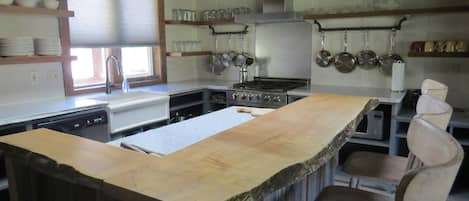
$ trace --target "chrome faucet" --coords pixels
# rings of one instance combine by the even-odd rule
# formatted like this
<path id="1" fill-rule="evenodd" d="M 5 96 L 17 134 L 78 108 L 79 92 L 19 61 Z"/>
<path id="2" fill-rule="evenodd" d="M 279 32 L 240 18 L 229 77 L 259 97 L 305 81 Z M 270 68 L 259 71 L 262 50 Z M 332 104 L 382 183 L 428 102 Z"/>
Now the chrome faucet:
<path id="1" fill-rule="evenodd" d="M 118 58 L 114 56 L 110 55 L 112 56 L 108 56 L 106 60 L 106 69 L 105 67 L 106 73 L 106 81 L 105 79 L 106 85 L 106 94 L 111 94 L 112 92 L 112 84 L 110 80 L 110 67 L 109 62 L 112 61 L 113 61 L 118 75 L 122 75 L 123 79 L 122 86 L 122 90 L 123 92 L 127 92 L 128 90 L 128 83 L 124 75 L 123 76 L 123 71 L 122 66 Z"/>

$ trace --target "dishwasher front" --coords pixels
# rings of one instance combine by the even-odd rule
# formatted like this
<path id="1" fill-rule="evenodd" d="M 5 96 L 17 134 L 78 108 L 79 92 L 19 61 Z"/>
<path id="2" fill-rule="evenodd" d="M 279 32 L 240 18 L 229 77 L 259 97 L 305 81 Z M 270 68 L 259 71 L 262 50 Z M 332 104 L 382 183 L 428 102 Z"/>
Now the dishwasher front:
<path id="1" fill-rule="evenodd" d="M 41 128 L 45 128 L 89 139 L 101 142 L 108 142 L 111 140 L 110 135 L 108 132 L 108 123 L 107 114 L 105 110 L 99 109 L 97 110 L 91 110 L 68 114 L 47 118 L 40 120 L 36 121 L 33 125 L 33 129 Z"/>

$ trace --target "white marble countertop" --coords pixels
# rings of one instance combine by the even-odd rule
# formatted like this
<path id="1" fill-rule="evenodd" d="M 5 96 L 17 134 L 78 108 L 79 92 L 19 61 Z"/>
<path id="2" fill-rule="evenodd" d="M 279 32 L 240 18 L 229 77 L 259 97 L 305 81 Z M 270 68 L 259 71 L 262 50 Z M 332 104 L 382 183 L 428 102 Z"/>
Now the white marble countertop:
<path id="1" fill-rule="evenodd" d="M 103 107 L 108 103 L 105 102 L 85 99 L 81 99 L 74 97 L 69 97 L 65 98 L 60 98 L 56 99 L 44 100 L 33 102 L 17 104 L 0 105 L 0 126 L 5 125 L 24 122 L 50 117 L 76 112 Z"/>
<path id="2" fill-rule="evenodd" d="M 171 83 L 156 85 L 155 86 L 141 87 L 133 89 L 131 90 L 138 90 L 163 92 L 172 95 L 193 91 L 206 89 L 219 90 L 226 90 L 231 89 L 233 85 L 237 82 L 235 81 L 213 80 L 194 80 L 190 81 L 187 81 Z"/>
<path id="3" fill-rule="evenodd" d="M 388 103 L 392 104 L 401 103 L 406 94 L 405 92 L 393 92 L 389 89 L 383 88 L 377 88 L 355 87 L 336 86 L 316 85 L 310 85 L 312 86 L 302 88 L 294 89 L 295 90 L 288 91 L 288 95 L 299 96 L 309 96 L 314 94 L 323 93 L 343 95 L 362 96 L 373 97 L 378 99 L 382 103 Z"/>
<path id="4" fill-rule="evenodd" d="M 92 97 L 102 96 L 106 93 L 97 93 L 88 95 L 48 100 L 18 104 L 0 105 L 0 126 L 14 123 L 18 123 L 43 118 L 85 110 L 95 107 L 104 107 L 107 103 L 88 99 Z M 383 103 L 397 103 L 401 102 L 406 93 L 394 93 L 387 89 L 356 87 L 322 86 L 324 85 L 312 85 L 312 86 L 289 91 L 288 95 L 307 96 L 319 93 L 329 93 L 343 95 L 368 96 L 377 98 Z M 206 89 L 219 90 L 229 90 L 237 81 L 211 80 L 193 80 L 191 81 L 186 81 L 163 84 L 153 86 L 133 88 L 131 91 L 143 91 L 160 92 L 165 94 L 172 95 L 193 91 Z M 112 93 L 119 93 L 118 90 Z"/>
<path id="5" fill-rule="evenodd" d="M 65 114 L 96 108 L 103 107 L 108 104 L 106 102 L 93 100 L 89 98 L 107 95 L 104 93 L 96 93 L 92 94 L 71 97 L 67 97 L 47 100 L 36 101 L 18 104 L 14 104 L 0 105 L 0 126 L 11 124 L 18 123 Z M 205 89 L 211 89 L 228 90 L 235 82 L 230 81 L 212 80 L 194 80 L 192 81 L 188 81 L 164 84 L 146 87 L 140 87 L 131 89 L 131 91 L 146 91 L 159 92 L 170 95 Z M 122 92 L 118 91 L 113 91 L 113 94 L 120 93 Z"/>
<path id="6" fill-rule="evenodd" d="M 162 127 L 121 139 L 107 143 L 118 147 L 123 142 L 141 147 L 151 151 L 167 155 L 182 149 L 228 129 L 235 127 L 255 118 L 250 114 L 237 112 L 238 107 L 231 107 L 214 112 L 181 122 Z"/>

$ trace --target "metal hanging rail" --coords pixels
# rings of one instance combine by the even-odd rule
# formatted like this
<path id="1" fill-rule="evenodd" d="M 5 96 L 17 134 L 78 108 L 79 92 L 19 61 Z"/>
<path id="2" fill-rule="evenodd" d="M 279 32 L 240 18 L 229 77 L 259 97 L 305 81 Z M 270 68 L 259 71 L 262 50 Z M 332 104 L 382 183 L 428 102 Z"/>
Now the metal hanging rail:
<path id="1" fill-rule="evenodd" d="M 243 31 L 235 32 L 216 32 L 215 28 L 213 27 L 215 26 L 209 25 L 209 27 L 212 31 L 212 35 L 229 35 L 244 34 L 248 34 L 248 30 L 249 26 L 247 25 L 246 24 Z"/>
<path id="2" fill-rule="evenodd" d="M 368 30 L 366 31 L 377 30 L 401 30 L 403 22 L 407 21 L 409 19 L 406 17 L 404 17 L 399 20 L 398 25 L 394 26 L 384 26 L 372 27 L 374 26 L 366 27 L 348 27 L 328 28 L 323 28 L 319 21 L 318 20 L 314 20 L 314 22 L 318 27 L 318 31 L 321 32 L 326 32 L 345 31 L 361 31 Z"/>

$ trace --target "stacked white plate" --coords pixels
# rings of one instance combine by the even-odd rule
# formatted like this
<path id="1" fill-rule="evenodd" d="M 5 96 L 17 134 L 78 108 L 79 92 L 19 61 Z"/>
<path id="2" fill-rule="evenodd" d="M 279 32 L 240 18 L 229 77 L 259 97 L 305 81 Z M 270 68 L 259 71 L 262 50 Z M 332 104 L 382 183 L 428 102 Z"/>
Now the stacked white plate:
<path id="1" fill-rule="evenodd" d="M 60 40 L 59 38 L 35 38 L 34 41 L 35 51 L 36 55 L 41 56 L 59 56 L 62 54 L 62 50 Z"/>
<path id="2" fill-rule="evenodd" d="M 0 38 L 0 56 L 33 56 L 34 54 L 34 45 L 33 38 L 31 37 L 14 37 L 10 38 Z"/>

